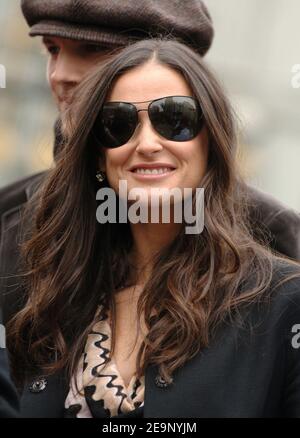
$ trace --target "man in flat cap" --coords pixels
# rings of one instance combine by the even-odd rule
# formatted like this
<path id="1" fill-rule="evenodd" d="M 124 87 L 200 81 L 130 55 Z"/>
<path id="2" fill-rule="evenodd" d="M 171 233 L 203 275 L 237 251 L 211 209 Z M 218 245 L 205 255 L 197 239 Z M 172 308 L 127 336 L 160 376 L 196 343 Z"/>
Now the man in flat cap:
<path id="1" fill-rule="evenodd" d="M 177 0 L 35 0 L 21 0 L 22 10 L 29 27 L 31 36 L 40 36 L 49 53 L 48 70 L 48 80 L 55 100 L 60 112 L 71 103 L 72 92 L 92 66 L 111 53 L 141 39 L 149 37 L 165 36 L 176 39 L 188 45 L 203 56 L 210 49 L 214 34 L 212 20 L 203 2 L 199 0 L 181 1 Z M 0 246 L 0 279 L 5 278 L 4 282 L 0 283 L 0 297 L 6 297 L 3 301 L 4 323 L 17 311 L 21 301 L 16 293 L 4 293 L 17 282 L 13 276 L 18 266 L 18 247 L 16 239 L 19 228 L 19 216 L 21 207 L 30 198 L 47 171 L 27 177 L 0 190 L 0 215 L 1 223 Z M 252 218 L 254 229 L 263 227 L 269 234 L 272 248 L 289 257 L 300 260 L 300 216 L 271 197 L 249 187 L 252 203 Z M 55 127 L 54 159 L 63 141 L 58 117 Z"/>

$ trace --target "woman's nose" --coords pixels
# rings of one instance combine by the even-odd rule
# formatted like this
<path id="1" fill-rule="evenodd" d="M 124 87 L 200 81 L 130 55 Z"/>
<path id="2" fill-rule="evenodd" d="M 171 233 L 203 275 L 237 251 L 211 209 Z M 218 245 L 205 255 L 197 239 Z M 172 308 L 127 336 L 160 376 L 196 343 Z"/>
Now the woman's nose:
<path id="1" fill-rule="evenodd" d="M 163 148 L 159 134 L 154 129 L 148 116 L 148 114 L 144 113 L 143 116 L 140 115 L 139 125 L 137 126 L 136 137 L 136 151 L 143 153 L 150 153 L 162 150 Z"/>

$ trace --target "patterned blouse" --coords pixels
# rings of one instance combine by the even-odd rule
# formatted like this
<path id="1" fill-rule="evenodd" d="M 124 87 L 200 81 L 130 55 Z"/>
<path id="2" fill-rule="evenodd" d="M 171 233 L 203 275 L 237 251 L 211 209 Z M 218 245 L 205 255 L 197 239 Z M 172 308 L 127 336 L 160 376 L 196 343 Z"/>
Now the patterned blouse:
<path id="1" fill-rule="evenodd" d="M 81 360 L 82 366 L 78 367 L 78 375 L 71 380 L 69 393 L 65 401 L 65 417 L 89 418 L 94 417 L 103 417 L 103 408 L 108 418 L 130 412 L 144 405 L 144 395 L 145 385 L 144 376 L 140 379 L 136 379 L 135 374 L 132 378 L 127 388 L 119 372 L 113 359 L 110 361 L 108 355 L 111 345 L 111 329 L 109 312 L 105 311 L 104 307 L 99 307 L 99 321 L 95 323 L 88 337 L 84 352 Z M 76 377 L 79 393 L 76 390 L 75 379 Z"/>

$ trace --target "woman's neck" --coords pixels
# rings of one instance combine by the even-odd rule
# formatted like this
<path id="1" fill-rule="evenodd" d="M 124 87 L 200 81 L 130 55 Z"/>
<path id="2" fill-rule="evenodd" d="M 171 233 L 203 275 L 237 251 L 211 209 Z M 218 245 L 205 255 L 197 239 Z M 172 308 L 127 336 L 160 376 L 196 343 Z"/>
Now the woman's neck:
<path id="1" fill-rule="evenodd" d="M 137 279 L 137 283 L 140 284 L 145 283 L 151 273 L 152 262 L 155 255 L 158 252 L 173 241 L 179 233 L 182 227 L 182 223 L 159 223 L 155 224 L 151 223 L 138 223 L 136 224 L 131 224 L 131 228 L 134 244 L 133 250 L 131 256 L 132 264 L 140 273 Z"/>

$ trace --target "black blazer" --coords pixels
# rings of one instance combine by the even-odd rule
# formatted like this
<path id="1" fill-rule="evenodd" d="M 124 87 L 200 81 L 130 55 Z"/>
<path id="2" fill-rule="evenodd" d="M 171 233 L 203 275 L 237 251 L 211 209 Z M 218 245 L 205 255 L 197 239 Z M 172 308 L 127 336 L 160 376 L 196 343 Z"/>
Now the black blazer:
<path id="1" fill-rule="evenodd" d="M 300 417 L 300 278 L 285 283 L 272 293 L 270 303 L 257 303 L 242 311 L 244 326 L 233 325 L 228 322 L 223 324 L 208 348 L 199 353 L 173 374 L 173 384 L 165 388 L 157 386 L 156 379 L 158 372 L 157 367 L 147 367 L 145 375 L 145 395 L 143 413 L 144 418 L 231 418 Z M 61 373 L 48 378 L 44 381 L 35 376 L 26 382 L 21 400 L 21 415 L 25 417 L 63 417 L 64 402 L 68 392 L 68 382 Z M 282 262 L 276 269 L 276 279 L 284 276 L 289 266 Z M 41 388 L 32 393 L 32 387 Z M 102 418 L 107 418 L 104 409 Z M 300 276 L 300 269 L 292 268 L 296 270 Z"/>

